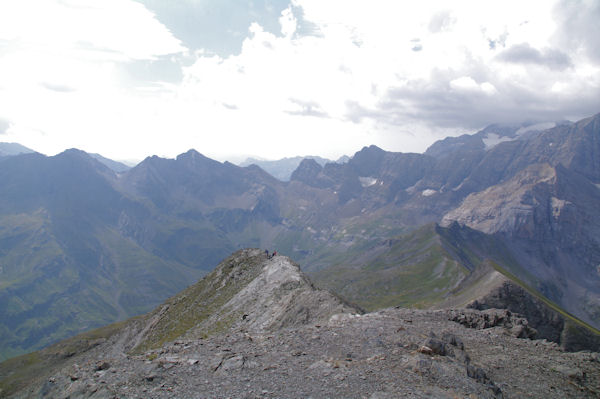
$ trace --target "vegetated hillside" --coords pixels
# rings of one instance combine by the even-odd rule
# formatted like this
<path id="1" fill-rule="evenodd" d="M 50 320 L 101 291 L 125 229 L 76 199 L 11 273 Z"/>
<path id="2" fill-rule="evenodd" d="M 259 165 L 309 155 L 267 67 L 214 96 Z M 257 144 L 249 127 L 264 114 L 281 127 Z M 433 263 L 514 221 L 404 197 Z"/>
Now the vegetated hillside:
<path id="1" fill-rule="evenodd" d="M 4 357 L 32 349 L 91 327 L 145 311 L 186 286 L 232 251 L 245 247 L 267 248 L 295 258 L 319 285 L 343 287 L 346 295 L 372 309 L 390 305 L 431 306 L 469 275 L 468 266 L 449 255 L 448 247 L 430 223 L 455 221 L 490 234 L 490 241 L 499 240 L 519 267 L 511 270 L 515 277 L 577 317 L 598 327 L 598 253 L 595 209 L 600 209 L 597 190 L 600 179 L 600 115 L 571 124 L 559 124 L 552 128 L 491 126 L 476 135 L 444 140 L 433 145 L 425 154 L 391 153 L 373 146 L 364 148 L 343 164 L 303 161 L 287 183 L 279 181 L 256 166 L 243 167 L 211 160 L 192 150 L 173 159 L 151 157 L 119 175 L 81 151 L 71 150 L 52 158 L 30 153 L 0 160 L 0 218 L 4 221 L 0 246 L 0 311 L 14 323 L 3 322 L 0 344 Z M 502 231 L 487 230 L 484 213 L 489 195 L 497 206 L 487 214 Z M 409 281 L 426 284 L 405 292 Z M 544 179 L 547 169 L 554 178 Z"/>
<path id="2" fill-rule="evenodd" d="M 362 315 L 360 311 L 327 292 L 315 289 L 289 258 L 280 256 L 269 258 L 259 249 L 238 251 L 220 264 L 211 274 L 145 315 L 76 336 L 39 351 L 0 363 L 0 395 L 9 398 L 37 397 L 41 398 L 170 397 L 240 397 L 244 396 L 381 398 L 404 397 L 472 397 L 493 398 L 529 396 L 554 398 L 573 397 L 597 397 L 600 387 L 599 353 L 566 353 L 547 340 L 531 340 L 538 334 L 523 318 L 506 310 L 493 309 L 484 311 L 469 309 L 428 311 L 392 308 Z"/>
<path id="3" fill-rule="evenodd" d="M 592 349 L 600 351 L 600 331 L 570 314 L 540 291 L 546 284 L 527 269 L 526 265 L 519 262 L 505 239 L 470 229 L 455 222 L 446 228 L 432 224 L 356 252 L 349 251 L 334 260 L 332 266 L 310 274 L 321 285 L 336 292 L 367 310 L 375 310 L 390 306 L 444 309 L 466 307 L 481 309 L 496 308 L 507 309 L 525 316 L 529 321 L 530 325 L 538 330 L 538 336 L 557 343 L 570 350 Z"/>
<path id="4" fill-rule="evenodd" d="M 434 223 L 400 236 L 396 236 L 371 246 L 350 250 L 330 260 L 333 265 L 310 274 L 314 279 L 324 286 L 351 300 L 367 310 L 375 310 L 390 306 L 419 307 L 423 308 L 439 302 L 457 287 L 470 273 L 469 269 L 447 251 L 441 238 L 437 233 Z"/>
<path id="5" fill-rule="evenodd" d="M 135 241 L 125 238 L 121 232 L 122 215 L 126 213 L 144 215 L 151 213 L 142 204 L 125 196 L 113 187 L 114 173 L 81 151 L 70 150 L 53 158 L 32 154 L 2 160 L 0 171 L 1 190 L 0 201 L 0 271 L 1 275 L 0 296 L 0 356 L 4 358 L 46 345 L 64 337 L 140 313 L 200 276 L 202 272 L 196 265 L 183 263 L 171 258 L 158 256 Z"/>

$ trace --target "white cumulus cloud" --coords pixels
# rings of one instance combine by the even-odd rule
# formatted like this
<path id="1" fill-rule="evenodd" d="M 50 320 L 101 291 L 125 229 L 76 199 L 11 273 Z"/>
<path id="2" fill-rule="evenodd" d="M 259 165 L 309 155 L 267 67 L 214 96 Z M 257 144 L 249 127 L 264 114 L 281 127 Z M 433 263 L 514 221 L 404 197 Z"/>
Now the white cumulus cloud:
<path id="1" fill-rule="evenodd" d="M 187 19 L 162 21 L 149 8 L 131 0 L 26 0 L 0 2 L 0 107 L 3 117 L 11 121 L 10 138 L 36 150 L 51 152 L 74 146 L 116 158 L 141 157 L 152 154 L 173 156 L 192 147 L 221 160 L 232 155 L 249 154 L 272 158 L 311 153 L 336 158 L 372 143 L 393 151 L 422 151 L 437 138 L 471 132 L 490 123 L 537 119 L 544 121 L 587 116 L 600 111 L 600 57 L 595 36 L 600 9 L 592 2 L 505 1 L 501 2 L 461 1 L 393 2 L 385 0 L 292 0 L 274 20 L 279 32 L 253 21 L 239 37 L 241 51 L 232 55 L 216 55 L 207 48 L 191 53 L 172 32 Z M 576 27 L 565 16 L 586 15 L 577 17 Z"/>

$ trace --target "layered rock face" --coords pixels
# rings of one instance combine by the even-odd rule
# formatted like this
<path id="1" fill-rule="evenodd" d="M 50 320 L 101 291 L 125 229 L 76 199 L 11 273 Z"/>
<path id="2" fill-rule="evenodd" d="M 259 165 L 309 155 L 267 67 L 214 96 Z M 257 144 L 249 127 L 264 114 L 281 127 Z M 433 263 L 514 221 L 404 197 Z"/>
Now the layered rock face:
<path id="1" fill-rule="evenodd" d="M 531 165 L 507 181 L 477 193 L 470 194 L 459 207 L 447 213 L 440 224 L 447 226 L 455 222 L 494 236 L 503 241 L 527 272 L 515 273 L 530 285 L 539 289 L 549 298 L 592 325 L 599 323 L 600 293 L 597 288 L 600 284 L 600 275 L 596 267 L 600 262 L 600 214 L 596 211 L 600 200 L 600 190 L 586 178 L 565 168 L 561 164 L 555 167 L 543 163 Z"/>

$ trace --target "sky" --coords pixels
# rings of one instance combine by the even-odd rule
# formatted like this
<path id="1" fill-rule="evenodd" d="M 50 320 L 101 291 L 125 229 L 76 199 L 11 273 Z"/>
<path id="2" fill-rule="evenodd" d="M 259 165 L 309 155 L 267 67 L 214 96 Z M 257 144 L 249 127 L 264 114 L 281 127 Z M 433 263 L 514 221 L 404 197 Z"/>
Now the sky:
<path id="1" fill-rule="evenodd" d="M 374 144 L 388 151 L 421 152 L 438 139 L 477 131 L 492 123 L 518 124 L 527 121 L 577 120 L 600 112 L 600 0 L 516 1 L 274 0 L 5 0 L 0 2 L 0 142 L 17 142 L 49 156 L 73 147 L 119 160 L 139 160 L 151 155 L 173 157 L 192 148 L 211 158 L 238 162 L 249 156 L 271 159 L 300 155 L 319 155 L 333 160 Z"/>

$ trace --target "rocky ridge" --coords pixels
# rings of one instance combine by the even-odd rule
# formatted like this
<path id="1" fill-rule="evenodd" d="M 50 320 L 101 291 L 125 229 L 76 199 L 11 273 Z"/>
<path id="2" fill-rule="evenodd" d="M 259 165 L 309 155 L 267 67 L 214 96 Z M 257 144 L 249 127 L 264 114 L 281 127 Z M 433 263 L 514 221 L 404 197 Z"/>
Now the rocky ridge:
<path id="1" fill-rule="evenodd" d="M 504 311 L 423 311 L 392 308 L 365 315 L 335 315 L 323 323 L 284 328 L 266 333 L 251 333 L 236 331 L 206 339 L 185 339 L 174 341 L 154 350 L 134 355 L 107 356 L 100 347 L 82 356 L 78 356 L 67 366 L 47 377 L 38 386 L 32 386 L 12 397 L 127 398 L 198 398 L 203 397 L 226 398 L 287 398 L 310 397 L 381 398 L 413 397 L 418 398 L 452 398 L 459 397 L 504 398 L 539 397 L 554 398 L 594 398 L 600 394 L 600 359 L 597 353 L 565 353 L 552 343 L 515 337 L 515 331 L 522 332 L 527 322 Z"/>
<path id="2" fill-rule="evenodd" d="M 190 398 L 255 398 L 338 397 L 374 399 L 404 397 L 428 398 L 595 397 L 600 393 L 600 359 L 596 352 L 565 353 L 557 344 L 544 340 L 532 340 L 537 333 L 522 316 L 506 310 L 490 309 L 418 310 L 391 308 L 366 314 L 330 293 L 316 289 L 291 260 L 280 255 L 269 259 L 261 250 L 241 250 L 220 263 L 214 272 L 148 314 L 114 326 L 75 337 L 38 352 L 0 364 L 0 396 L 14 398 Z"/>
<path id="3" fill-rule="evenodd" d="M 268 332 L 276 329 L 326 320 L 331 314 L 361 312 L 329 292 L 316 289 L 295 263 L 285 256 L 276 256 L 268 258 L 264 252 L 258 249 L 239 250 L 219 264 L 214 271 L 198 282 L 167 301 L 146 317 L 141 325 L 135 326 L 141 331 L 136 339 L 137 345 L 131 349 L 135 351 L 159 346 L 165 342 L 181 338 L 204 338 L 231 330 L 242 330 L 250 332 Z"/>

